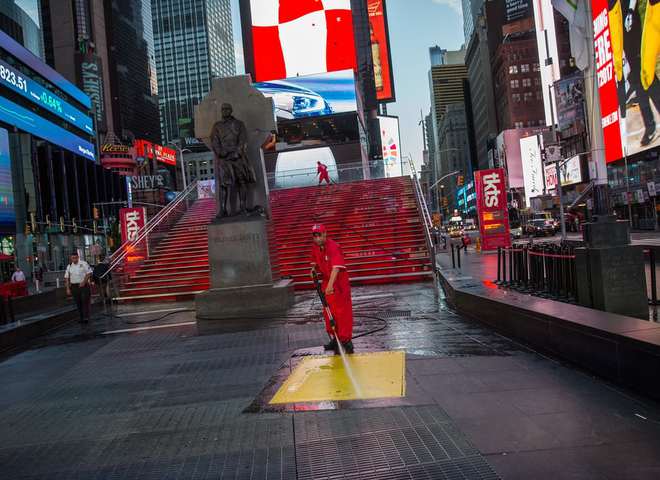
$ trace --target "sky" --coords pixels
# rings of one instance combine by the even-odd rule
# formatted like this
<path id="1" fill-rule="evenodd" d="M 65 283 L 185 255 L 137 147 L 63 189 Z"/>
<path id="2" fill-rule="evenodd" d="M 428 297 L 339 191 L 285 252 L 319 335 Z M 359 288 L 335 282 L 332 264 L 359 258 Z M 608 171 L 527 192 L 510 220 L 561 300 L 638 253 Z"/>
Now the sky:
<path id="1" fill-rule="evenodd" d="M 422 130 L 418 124 L 420 120 L 420 109 L 427 115 L 430 108 L 430 96 L 428 78 L 430 63 L 428 51 L 429 47 L 436 45 L 449 50 L 458 50 L 464 42 L 462 17 L 460 0 L 387 0 L 386 4 L 388 19 L 392 60 L 397 101 L 388 105 L 388 115 L 396 115 L 400 117 L 401 150 L 404 155 L 411 155 L 417 168 L 421 165 L 423 145 Z M 237 73 L 244 73 L 238 0 L 232 0 L 232 7 L 237 66 Z"/>

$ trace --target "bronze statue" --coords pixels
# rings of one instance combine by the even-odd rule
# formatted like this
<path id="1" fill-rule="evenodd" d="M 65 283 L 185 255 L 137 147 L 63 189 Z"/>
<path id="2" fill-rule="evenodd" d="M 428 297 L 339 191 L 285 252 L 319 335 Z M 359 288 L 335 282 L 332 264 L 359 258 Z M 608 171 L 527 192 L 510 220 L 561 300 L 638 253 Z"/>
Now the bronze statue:
<path id="1" fill-rule="evenodd" d="M 226 103 L 221 106 L 222 119 L 215 123 L 211 132 L 211 140 L 214 153 L 214 163 L 216 183 L 216 193 L 218 201 L 218 218 L 229 217 L 239 214 L 246 214 L 252 209 L 248 204 L 248 190 L 251 184 L 256 184 L 256 176 L 247 154 L 247 131 L 244 123 L 233 116 L 233 107 Z M 232 212 L 232 202 L 238 192 L 238 212 Z"/>

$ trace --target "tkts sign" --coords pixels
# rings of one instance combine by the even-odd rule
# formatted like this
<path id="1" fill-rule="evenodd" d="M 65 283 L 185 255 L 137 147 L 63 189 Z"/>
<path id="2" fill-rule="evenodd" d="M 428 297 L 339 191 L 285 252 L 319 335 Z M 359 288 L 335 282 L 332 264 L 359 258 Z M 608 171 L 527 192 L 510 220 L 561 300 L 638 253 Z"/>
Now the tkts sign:
<path id="1" fill-rule="evenodd" d="M 120 225 L 121 229 L 122 243 L 130 242 L 134 243 L 138 239 L 141 232 L 147 223 L 146 214 L 146 208 L 124 208 L 120 209 Z M 143 260 L 147 254 L 147 245 L 146 238 L 140 242 L 127 247 L 128 251 L 126 259 L 129 263 Z"/>
<path id="2" fill-rule="evenodd" d="M 483 250 L 493 250 L 499 247 L 506 247 L 511 245 L 508 216 L 506 186 L 504 168 L 493 169 L 476 171 L 474 175 L 481 240 Z"/>

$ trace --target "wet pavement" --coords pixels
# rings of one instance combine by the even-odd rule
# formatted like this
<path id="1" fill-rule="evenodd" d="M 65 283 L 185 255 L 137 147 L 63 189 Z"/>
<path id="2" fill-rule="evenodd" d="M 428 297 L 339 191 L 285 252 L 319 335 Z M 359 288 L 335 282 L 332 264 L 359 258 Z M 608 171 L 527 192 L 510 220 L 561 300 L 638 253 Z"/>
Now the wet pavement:
<path id="1" fill-rule="evenodd" d="M 333 479 L 646 479 L 660 479 L 660 406 L 539 354 L 449 310 L 430 283 L 356 288 L 353 293 L 356 319 L 357 352 L 406 351 L 406 394 L 404 398 L 309 403 L 269 406 L 270 397 L 303 356 L 318 354 L 326 338 L 319 319 L 320 307 L 312 292 L 300 295 L 290 314 L 251 331 L 198 335 L 189 304 L 152 304 L 128 308 L 97 318 L 90 327 L 67 326 L 6 357 L 0 364 L 0 426 L 0 478 L 17 479 Z"/>

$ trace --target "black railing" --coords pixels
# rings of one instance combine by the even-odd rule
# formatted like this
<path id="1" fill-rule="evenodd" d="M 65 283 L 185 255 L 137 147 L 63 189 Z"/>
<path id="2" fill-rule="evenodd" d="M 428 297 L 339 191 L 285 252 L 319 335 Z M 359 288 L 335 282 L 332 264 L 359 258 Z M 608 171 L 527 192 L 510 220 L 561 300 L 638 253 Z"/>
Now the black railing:
<path id="1" fill-rule="evenodd" d="M 548 243 L 530 245 L 526 244 L 520 244 L 505 248 L 498 248 L 497 269 L 497 278 L 495 283 L 501 287 L 514 289 L 521 292 L 555 300 L 576 303 L 578 297 L 577 292 L 576 267 L 574 247 L 569 245 L 561 245 Z"/>

